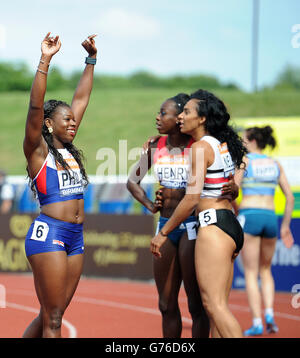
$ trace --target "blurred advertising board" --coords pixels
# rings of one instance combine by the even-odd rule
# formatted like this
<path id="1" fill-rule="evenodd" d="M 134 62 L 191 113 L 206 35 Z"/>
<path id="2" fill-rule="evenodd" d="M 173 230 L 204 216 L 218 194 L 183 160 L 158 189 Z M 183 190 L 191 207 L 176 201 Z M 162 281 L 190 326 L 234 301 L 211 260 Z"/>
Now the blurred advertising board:
<path id="1" fill-rule="evenodd" d="M 84 225 L 85 255 L 83 275 L 113 278 L 119 278 L 149 280 L 153 278 L 152 271 L 152 255 L 149 250 L 150 246 L 150 241 L 154 232 L 154 218 L 150 215 L 117 215 L 95 214 L 87 214 Z M 31 271 L 28 261 L 25 255 L 24 244 L 26 234 L 33 220 L 37 215 L 29 214 L 19 215 L 21 214 L 9 215 L 0 215 L 0 271 L 18 273 Z"/>
<path id="2" fill-rule="evenodd" d="M 277 147 L 272 151 L 266 149 L 265 153 L 273 157 L 279 161 L 283 167 L 293 192 L 295 199 L 295 204 L 291 224 L 291 228 L 295 241 L 294 246 L 287 250 L 279 236 L 276 246 L 276 250 L 272 262 L 272 272 L 274 276 L 276 291 L 286 291 L 291 292 L 292 288 L 295 284 L 300 284 L 300 133 L 300 117 L 259 117 L 257 118 L 252 118 L 234 119 L 233 124 L 241 133 L 244 129 L 255 126 L 261 127 L 268 125 L 273 128 L 273 132 L 277 142 Z M 241 256 L 240 254 L 235 263 L 233 287 L 242 289 L 245 287 L 244 272 Z M 284 212 L 285 204 L 285 198 L 278 185 L 275 194 L 275 210 L 278 217 L 278 224 L 279 230 Z M 239 200 L 241 200 L 241 194 Z"/>
<path id="3" fill-rule="evenodd" d="M 277 147 L 272 151 L 267 149 L 264 153 L 271 156 L 278 160 L 283 167 L 294 194 L 295 200 L 295 205 L 293 213 L 293 218 L 300 218 L 300 117 L 259 117 L 257 118 L 251 118 L 235 119 L 231 122 L 241 133 L 243 129 L 255 126 L 261 127 L 268 125 L 272 127 L 274 132 L 273 132 L 277 142 Z M 275 210 L 277 215 L 283 215 L 285 206 L 285 199 L 281 190 L 278 185 L 275 194 Z"/>

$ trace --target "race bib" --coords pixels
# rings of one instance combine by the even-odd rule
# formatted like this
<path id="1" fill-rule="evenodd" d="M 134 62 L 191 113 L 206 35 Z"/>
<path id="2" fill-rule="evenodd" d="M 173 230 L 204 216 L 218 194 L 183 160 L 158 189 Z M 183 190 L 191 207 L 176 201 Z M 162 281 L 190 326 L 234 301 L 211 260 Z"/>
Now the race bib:
<path id="1" fill-rule="evenodd" d="M 219 147 L 221 158 L 224 168 L 224 176 L 225 178 L 229 177 L 230 174 L 234 175 L 234 168 L 235 170 L 234 164 L 232 160 L 232 158 L 228 150 L 227 143 L 222 143 Z"/>
<path id="2" fill-rule="evenodd" d="M 245 216 L 241 214 L 240 213 L 237 217 L 237 219 L 239 222 L 242 228 L 244 229 L 245 224 L 246 220 Z"/>
<path id="3" fill-rule="evenodd" d="M 190 223 L 186 223 L 186 227 L 189 241 L 190 240 L 195 240 L 197 237 L 197 223 L 195 222 L 188 222 Z"/>
<path id="4" fill-rule="evenodd" d="M 205 227 L 209 225 L 213 224 L 217 222 L 217 218 L 216 211 L 215 209 L 209 209 L 207 210 L 201 211 L 199 214 L 199 219 L 200 225 L 201 227 Z"/>
<path id="5" fill-rule="evenodd" d="M 256 178 L 261 181 L 269 181 L 276 180 L 278 176 L 278 170 L 277 166 L 273 160 L 267 159 L 256 159 L 252 161 L 252 165 L 253 175 Z"/>
<path id="6" fill-rule="evenodd" d="M 83 192 L 82 179 L 82 177 L 79 169 L 75 170 L 73 169 L 68 172 L 65 170 L 58 170 L 58 175 L 60 192 L 62 196 L 70 195 L 75 194 L 79 194 Z"/>
<path id="7" fill-rule="evenodd" d="M 47 223 L 35 220 L 37 221 L 34 222 L 34 226 L 31 237 L 30 239 L 44 242 L 46 239 L 49 231 L 49 227 Z"/>

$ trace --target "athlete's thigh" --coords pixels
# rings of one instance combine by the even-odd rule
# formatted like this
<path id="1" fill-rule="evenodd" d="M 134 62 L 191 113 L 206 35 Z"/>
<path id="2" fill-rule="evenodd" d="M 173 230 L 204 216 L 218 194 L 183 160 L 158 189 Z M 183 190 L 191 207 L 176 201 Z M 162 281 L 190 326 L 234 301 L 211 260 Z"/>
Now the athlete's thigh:
<path id="1" fill-rule="evenodd" d="M 261 242 L 260 259 L 260 266 L 271 266 L 273 255 L 274 257 L 274 254 L 276 246 L 277 239 L 276 237 L 274 238 L 262 238 Z"/>
<path id="2" fill-rule="evenodd" d="M 162 247 L 161 249 L 162 257 L 160 258 L 153 258 L 153 264 L 154 276 L 157 288 L 160 296 L 164 296 L 167 300 L 171 297 L 177 300 L 177 296 L 179 291 L 182 280 L 181 276 L 181 272 L 179 264 L 178 253 L 178 248 L 172 244 L 172 242 L 168 239 Z"/>
<path id="3" fill-rule="evenodd" d="M 188 233 L 184 233 L 180 240 L 179 247 L 179 258 L 181 271 L 185 289 L 188 297 L 194 296 L 198 298 L 200 297 L 198 285 L 196 277 L 195 264 L 195 246 L 196 240 L 189 240 L 187 234 Z"/>
<path id="4" fill-rule="evenodd" d="M 49 252 L 32 255 L 28 259 L 32 268 L 36 288 L 39 300 L 42 307 L 57 307 L 64 309 L 66 298 L 67 263 L 67 259 L 66 252 L 62 251 L 55 251 L 53 252 Z"/>
<path id="5" fill-rule="evenodd" d="M 72 255 L 67 257 L 67 278 L 66 299 L 66 307 L 68 306 L 75 292 L 79 282 L 82 273 L 83 265 L 83 261 L 84 255 L 82 254 L 78 254 L 76 255 Z"/>
<path id="6" fill-rule="evenodd" d="M 232 270 L 232 257 L 236 247 L 234 240 L 218 227 L 214 225 L 211 225 L 207 227 L 199 229 L 198 236 L 195 247 L 195 265 L 198 282 L 200 288 L 201 294 L 208 294 L 210 298 L 217 299 L 222 298 L 226 298 L 227 292 L 228 281 L 230 278 Z"/>
<path id="7" fill-rule="evenodd" d="M 245 233 L 244 236 L 244 244 L 242 249 L 241 252 L 242 259 L 244 268 L 248 270 L 257 271 L 259 266 L 260 249 L 261 243 L 261 237 L 259 236 L 253 236 L 249 234 Z"/>

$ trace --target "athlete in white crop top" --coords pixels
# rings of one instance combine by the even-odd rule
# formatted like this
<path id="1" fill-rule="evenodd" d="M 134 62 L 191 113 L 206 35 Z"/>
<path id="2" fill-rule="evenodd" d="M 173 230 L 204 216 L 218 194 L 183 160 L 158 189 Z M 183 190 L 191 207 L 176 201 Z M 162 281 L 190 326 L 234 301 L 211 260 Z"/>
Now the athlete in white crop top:
<path id="1" fill-rule="evenodd" d="M 192 136 L 195 141 L 190 150 L 191 165 L 190 176 L 186 193 L 169 220 L 156 236 L 151 240 L 151 252 L 158 257 L 163 256 L 163 251 L 160 251 L 166 240 L 168 234 L 196 209 L 199 214 L 199 227 L 195 248 L 195 265 L 199 287 L 205 309 L 209 317 L 212 328 L 212 337 L 242 337 L 242 331 L 238 322 L 229 310 L 228 303 L 228 297 L 232 280 L 234 258 L 237 256 L 243 244 L 243 231 L 233 212 L 230 200 L 219 195 L 220 191 L 218 185 L 227 181 L 230 174 L 232 174 L 235 167 L 240 167 L 246 150 L 241 139 L 228 124 L 229 115 L 223 102 L 211 93 L 200 89 L 191 95 L 191 100 L 185 105 L 184 110 L 179 116 L 181 127 L 181 132 Z"/>
<path id="2" fill-rule="evenodd" d="M 206 171 L 206 175 L 204 181 L 204 185 L 201 194 L 201 198 L 217 198 L 219 197 L 231 199 L 231 197 L 222 195 L 222 188 L 229 180 L 229 176 L 232 175 L 233 177 L 235 171 L 233 162 L 226 143 L 220 143 L 220 141 L 214 137 L 206 135 L 200 139 L 209 143 L 213 150 L 214 154 L 214 162 L 208 167 Z"/>
<path id="3" fill-rule="evenodd" d="M 29 228 L 25 241 L 25 251 L 33 272 L 35 285 L 41 307 L 39 315 L 27 328 L 24 334 L 25 338 L 61 337 L 61 324 L 63 315 L 74 294 L 82 272 L 84 247 L 83 236 L 84 203 L 83 198 L 83 187 L 87 180 L 80 153 L 72 143 L 87 107 L 92 89 L 94 68 L 97 51 L 94 39 L 95 35 L 88 37 L 82 44 L 89 56 L 86 61 L 86 65 L 74 95 L 71 106 L 61 101 L 54 100 L 44 101 L 46 91 L 48 70 L 52 57 L 59 51 L 61 44 L 58 36 L 52 37 L 49 32 L 41 43 L 41 56 L 31 90 L 30 99 L 23 146 L 28 165 L 27 169 L 33 187 L 37 191 L 41 206 L 41 212 Z"/>

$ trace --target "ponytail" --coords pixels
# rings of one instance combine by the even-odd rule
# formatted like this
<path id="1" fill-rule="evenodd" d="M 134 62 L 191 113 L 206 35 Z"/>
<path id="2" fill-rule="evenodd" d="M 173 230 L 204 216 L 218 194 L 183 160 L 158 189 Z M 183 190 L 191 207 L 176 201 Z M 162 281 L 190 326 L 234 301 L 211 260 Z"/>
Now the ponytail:
<path id="1" fill-rule="evenodd" d="M 273 135 L 273 128 L 268 125 L 264 127 L 253 127 L 246 129 L 246 136 L 249 141 L 255 140 L 257 144 L 257 146 L 261 149 L 265 149 L 267 145 L 268 146 L 270 146 L 273 150 L 277 145 L 276 140 Z"/>

